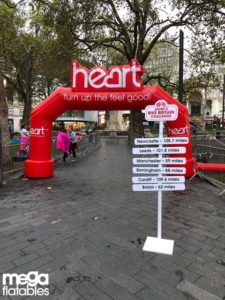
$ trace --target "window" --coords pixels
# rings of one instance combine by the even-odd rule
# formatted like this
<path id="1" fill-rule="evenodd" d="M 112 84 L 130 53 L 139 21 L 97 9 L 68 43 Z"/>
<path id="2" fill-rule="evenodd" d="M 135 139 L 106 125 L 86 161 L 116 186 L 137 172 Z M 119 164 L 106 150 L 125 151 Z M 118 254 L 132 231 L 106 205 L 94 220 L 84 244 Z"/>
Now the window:
<path id="1" fill-rule="evenodd" d="M 201 115 L 201 104 L 198 102 L 195 102 L 191 103 L 191 115 L 193 116 L 197 116 Z"/>
<path id="2" fill-rule="evenodd" d="M 10 134 L 14 131 L 14 120 L 12 119 L 8 119 L 8 126 Z"/>
<path id="3" fill-rule="evenodd" d="M 166 56 L 164 55 L 168 56 L 172 56 L 173 54 L 173 49 L 169 48 L 160 48 L 158 52 L 159 56 Z"/>
<path id="4" fill-rule="evenodd" d="M 14 112 L 13 108 L 9 108 L 8 113 L 10 114 L 8 115 L 13 115 L 14 113 Z"/>
<path id="5" fill-rule="evenodd" d="M 84 119 L 84 111 L 74 111 L 74 114 L 76 118 L 80 119 Z"/>
<path id="6" fill-rule="evenodd" d="M 208 108 L 212 108 L 212 100 L 206 100 L 206 105 Z"/>
<path id="7" fill-rule="evenodd" d="M 167 54 L 169 55 L 173 55 L 173 49 L 169 48 L 171 49 L 168 49 Z"/>
<path id="8" fill-rule="evenodd" d="M 61 115 L 63 116 L 61 117 L 70 117 L 78 119 L 84 119 L 84 111 L 76 111 L 72 110 L 71 111 L 67 111 Z"/>

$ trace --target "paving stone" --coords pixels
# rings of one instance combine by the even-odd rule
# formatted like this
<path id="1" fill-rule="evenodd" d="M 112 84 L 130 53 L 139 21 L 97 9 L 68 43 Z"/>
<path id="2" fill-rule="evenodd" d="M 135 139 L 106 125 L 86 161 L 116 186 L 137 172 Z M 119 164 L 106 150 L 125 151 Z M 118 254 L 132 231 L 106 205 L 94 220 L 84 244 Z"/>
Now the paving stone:
<path id="1" fill-rule="evenodd" d="M 15 269 L 15 265 L 13 263 L 9 262 L 5 263 L 2 263 L 1 265 L 0 272 L 3 273 L 8 272 L 14 269 Z"/>
<path id="2" fill-rule="evenodd" d="M 155 300 L 168 300 L 167 295 L 162 296 L 158 294 L 157 295 L 157 290 L 153 290 L 147 287 L 144 288 L 140 291 L 137 293 L 136 294 L 137 297 L 144 300 L 152 300 L 150 299 Z"/>
<path id="3" fill-rule="evenodd" d="M 172 272 L 172 268 L 169 272 L 165 268 L 162 272 L 162 267 L 159 266 L 150 262 L 151 263 L 147 263 L 143 268 L 143 271 L 147 272 L 149 279 L 150 280 L 153 278 L 158 280 L 159 281 L 163 281 L 167 283 L 171 286 L 175 286 L 180 280 L 180 279 L 175 273 L 177 272 Z M 134 277 L 136 278 L 135 275 Z"/>
<path id="4" fill-rule="evenodd" d="M 144 271 L 142 271 L 135 275 L 135 278 L 142 282 L 143 283 L 150 288 L 153 292 L 156 291 L 156 294 L 167 299 L 182 300 L 186 300 L 185 294 L 184 296 L 183 293 L 175 289 L 171 289 L 171 285 L 161 280 L 156 280 L 158 279 Z"/>
<path id="5" fill-rule="evenodd" d="M 84 281 L 74 286 L 73 289 L 74 289 L 81 295 L 85 298 L 88 299 L 97 299 L 97 297 L 104 295 L 103 291 L 90 282 Z"/>
<path id="6" fill-rule="evenodd" d="M 208 245 L 212 245 L 212 247 L 216 247 L 224 250 L 225 246 L 224 248 L 225 240 L 224 242 L 219 240 L 219 238 L 216 240 L 212 239 L 208 237 L 206 238 L 208 239 L 204 240 L 204 243 L 207 243 Z"/>
<path id="7" fill-rule="evenodd" d="M 10 253 L 6 255 L 1 256 L 0 259 L 0 265 L 5 264 L 3 263 L 9 262 L 15 259 L 20 257 L 23 252 L 19 251 L 16 250 L 16 251 Z"/>
<path id="8" fill-rule="evenodd" d="M 207 238 L 206 237 L 193 232 L 194 231 L 190 231 L 190 229 L 187 234 L 183 234 L 183 239 L 188 238 L 192 239 L 193 240 L 204 242 Z"/>
<path id="9" fill-rule="evenodd" d="M 215 295 L 210 293 L 194 284 L 187 281 L 181 281 L 177 286 L 177 288 L 185 293 L 186 293 L 194 297 L 199 300 L 222 300 L 222 298 L 218 297 Z"/>
<path id="10" fill-rule="evenodd" d="M 192 245 L 199 249 L 200 246 L 200 249 L 208 251 L 212 249 L 213 249 L 213 245 L 207 243 L 207 239 L 205 239 L 200 245 L 199 240 L 197 240 L 192 237 L 187 236 L 183 236 L 181 239 L 181 242 L 184 242 L 186 246 L 188 243 L 188 245 Z"/>
<path id="11" fill-rule="evenodd" d="M 132 277 L 125 274 L 120 274 L 117 276 L 113 277 L 113 281 L 117 283 L 121 286 L 126 288 L 127 290 L 133 294 L 137 293 L 140 290 L 144 287 L 144 284 L 136 280 Z"/>
<path id="12" fill-rule="evenodd" d="M 17 224 L 12 224 L 14 225 L 9 225 L 2 228 L 0 228 L 0 232 L 3 232 L 4 233 L 10 230 L 13 230 L 19 227 L 18 226 Z"/>
<path id="13" fill-rule="evenodd" d="M 225 249 L 213 248 L 211 251 L 211 253 L 215 254 L 217 257 L 217 259 L 223 259 L 225 255 Z"/>
<path id="14" fill-rule="evenodd" d="M 101 295 L 95 296 L 91 299 L 96 300 L 108 300 L 112 299 L 112 298 L 104 294 L 103 296 L 103 294 Z"/>
<path id="15" fill-rule="evenodd" d="M 169 271 L 175 271 L 180 267 L 185 267 L 189 266 L 192 262 L 193 261 L 189 257 L 181 255 L 174 255 L 170 257 L 158 255 L 157 255 L 152 258 L 152 260 L 153 262 L 158 265 L 162 267 L 167 269 Z"/>
<path id="16" fill-rule="evenodd" d="M 38 226 L 49 222 L 45 219 L 40 219 L 42 220 L 38 220 L 31 223 L 33 227 L 34 226 Z"/>
<path id="17" fill-rule="evenodd" d="M 14 269 L 13 268 L 13 273 L 21 274 L 22 273 L 27 273 L 31 271 L 37 271 L 42 267 L 48 263 L 52 261 L 54 261 L 53 257 L 49 255 L 45 255 L 47 256 L 40 257 L 33 260 L 24 264 L 22 264 Z"/>
<path id="18" fill-rule="evenodd" d="M 38 258 L 39 256 L 37 254 L 33 253 L 32 254 L 24 255 L 22 257 L 22 255 L 19 257 L 13 260 L 13 263 L 17 266 L 23 265 L 24 264 L 28 262 L 30 262 Z"/>
<path id="19" fill-rule="evenodd" d="M 44 180 L 15 180 L 12 185 L 1 188 L 0 197 L 0 258 L 1 272 L 27 273 L 32 270 L 49 274 L 52 292 L 48 299 L 67 299 L 106 300 L 111 299 L 132 300 L 136 299 L 153 300 L 197 300 L 200 291 L 205 297 L 224 298 L 224 267 L 216 261 L 224 262 L 225 234 L 225 211 L 224 202 L 214 194 L 211 186 L 197 178 L 186 182 L 186 191 L 164 193 L 162 235 L 175 240 L 174 252 L 172 256 L 160 255 L 155 253 L 143 252 L 142 247 L 147 236 L 156 236 L 157 228 L 157 193 L 134 193 L 131 186 L 132 168 L 132 154 L 126 139 L 105 139 L 101 148 L 72 165 L 69 161 L 66 166 L 59 164 L 55 171 L 55 177 Z M 58 224 L 51 224 L 52 220 L 62 219 Z M 181 282 L 187 282 L 182 287 Z M 48 186 L 53 187 L 49 192 Z M 193 289 L 194 293 L 189 292 Z"/>
<path id="20" fill-rule="evenodd" d="M 217 257 L 217 256 L 210 251 L 204 250 L 206 249 L 201 249 L 195 253 L 197 254 L 197 255 L 207 259 L 207 260 L 216 261 Z"/>
<path id="21" fill-rule="evenodd" d="M 17 240 L 11 239 L 4 242 L 4 240 L 0 245 L 0 254 L 2 250 L 2 249 L 13 248 L 15 248 L 12 246 L 14 246 L 19 242 L 15 241 Z"/>
<path id="22" fill-rule="evenodd" d="M 76 292 L 72 287 L 66 287 L 64 291 L 57 300 L 79 300 L 84 299 L 81 295 Z"/>
<path id="23" fill-rule="evenodd" d="M 222 298 L 225 296 L 225 289 L 224 284 L 222 284 L 215 279 L 210 278 L 210 279 L 204 276 L 202 276 L 195 282 L 195 286 L 196 285 L 201 288 L 207 291 L 212 294 Z"/>
<path id="24" fill-rule="evenodd" d="M 189 230 L 200 235 L 202 235 L 202 236 L 207 238 L 208 237 L 212 238 L 213 239 L 217 239 L 219 236 L 219 234 L 212 233 L 208 231 L 201 229 L 196 228 L 192 228 Z"/>
<path id="25" fill-rule="evenodd" d="M 19 251 L 22 250 L 27 247 L 30 246 L 30 243 L 26 241 L 27 242 L 17 242 L 17 244 L 13 246 L 7 248 L 1 249 L 0 254 L 0 258 L 1 256 L 4 257 L 5 255 L 9 255 L 7 254 L 15 252 L 15 250 Z"/>
<path id="26" fill-rule="evenodd" d="M 108 279 L 109 278 L 104 277 L 95 284 L 98 288 L 102 290 L 105 294 L 109 296 L 113 299 L 122 300 L 126 299 L 127 300 L 136 300 L 139 298 L 137 297 L 131 293 L 125 288 L 116 283 L 112 280 Z"/>
<path id="27" fill-rule="evenodd" d="M 196 245 L 193 245 L 193 243 L 191 243 L 185 240 L 177 240 L 176 242 L 176 246 L 177 245 L 187 251 L 189 251 L 194 253 L 200 250 L 200 244 Z"/>
<path id="28" fill-rule="evenodd" d="M 213 269 L 213 267 L 205 263 L 194 263 L 188 267 L 188 270 L 199 274 L 213 280 L 216 280 L 222 284 L 224 283 L 224 274 L 225 273 L 221 274 L 220 273 Z"/>

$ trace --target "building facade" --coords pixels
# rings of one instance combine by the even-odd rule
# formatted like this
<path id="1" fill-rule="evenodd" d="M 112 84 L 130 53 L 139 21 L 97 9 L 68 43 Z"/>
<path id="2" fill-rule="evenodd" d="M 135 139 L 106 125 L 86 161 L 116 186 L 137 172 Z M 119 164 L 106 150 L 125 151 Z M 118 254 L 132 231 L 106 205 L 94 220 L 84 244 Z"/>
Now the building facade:
<path id="1" fill-rule="evenodd" d="M 178 48 L 169 43 L 165 42 L 159 42 L 153 48 L 149 57 L 145 63 L 144 68 L 145 66 L 145 78 L 146 80 L 150 79 L 152 81 L 149 83 L 155 83 L 164 85 L 168 85 L 171 83 L 176 83 L 178 80 L 178 65 L 179 59 L 178 61 L 179 55 Z"/>
<path id="2" fill-rule="evenodd" d="M 23 105 L 18 103 L 12 104 L 13 103 L 8 103 L 8 125 L 10 133 L 17 132 L 21 131 L 20 130 L 20 128 L 23 112 Z"/>
<path id="3" fill-rule="evenodd" d="M 61 123 L 65 124 L 66 129 L 67 128 L 73 128 L 73 130 L 78 130 L 91 129 L 96 127 L 98 120 L 98 111 L 76 111 L 72 110 L 74 111 L 68 111 L 58 117 L 54 123 L 55 128 L 56 127 L 60 126 Z"/>
<path id="4" fill-rule="evenodd" d="M 216 123 L 218 127 L 218 125 L 222 122 L 222 101 L 223 95 L 222 91 L 218 88 L 216 89 L 210 89 L 198 91 L 193 92 L 190 96 L 190 98 L 187 102 L 187 108 L 188 106 L 190 120 L 200 127 L 208 129 L 214 128 Z"/>

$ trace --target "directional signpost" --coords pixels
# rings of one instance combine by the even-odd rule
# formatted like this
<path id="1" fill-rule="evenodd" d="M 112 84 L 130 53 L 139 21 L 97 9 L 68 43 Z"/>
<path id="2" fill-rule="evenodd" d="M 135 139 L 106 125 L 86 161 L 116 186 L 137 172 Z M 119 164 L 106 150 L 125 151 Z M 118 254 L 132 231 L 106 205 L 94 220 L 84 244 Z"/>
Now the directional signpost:
<path id="1" fill-rule="evenodd" d="M 163 121 L 175 121 L 178 116 L 178 107 L 175 105 L 170 105 L 164 100 L 159 100 L 153 105 L 148 105 L 145 109 L 145 119 L 148 121 L 159 121 L 159 137 L 155 138 L 139 138 L 135 139 L 135 145 L 142 146 L 151 146 L 149 147 L 137 147 L 133 148 L 133 155 L 142 155 L 142 157 L 133 157 L 133 173 L 139 175 L 132 177 L 133 191 L 158 191 L 158 215 L 157 238 L 153 237 L 147 237 L 143 250 L 153 252 L 172 255 L 173 253 L 174 240 L 162 239 L 162 191 L 166 191 L 185 190 L 185 177 L 186 169 L 183 165 L 186 163 L 186 159 L 182 157 L 169 157 L 165 155 L 178 154 L 186 154 L 186 149 L 185 145 L 189 142 L 187 137 L 163 137 Z M 158 145 L 158 147 L 152 147 L 152 145 Z M 144 174 L 146 176 L 140 176 L 140 174 Z M 175 145 L 174 147 L 167 145 Z"/>

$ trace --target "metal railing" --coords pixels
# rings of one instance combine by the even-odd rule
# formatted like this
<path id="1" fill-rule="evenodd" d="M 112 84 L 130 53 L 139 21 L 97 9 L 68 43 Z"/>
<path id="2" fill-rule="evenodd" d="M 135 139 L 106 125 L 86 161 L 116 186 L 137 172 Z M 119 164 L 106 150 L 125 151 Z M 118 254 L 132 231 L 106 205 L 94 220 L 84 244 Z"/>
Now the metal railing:
<path id="1" fill-rule="evenodd" d="M 81 138 L 78 142 L 78 148 L 76 149 L 75 150 L 77 154 L 78 157 L 84 157 L 96 149 L 100 146 L 100 134 L 98 133 L 94 133 L 89 135 L 83 136 Z M 56 138 L 53 138 L 52 147 L 52 155 L 55 162 L 59 161 L 62 157 L 62 152 L 57 150 L 56 149 Z"/>
<path id="2" fill-rule="evenodd" d="M 24 161 L 27 157 L 27 155 L 21 155 L 19 149 L 20 145 L 20 141 L 19 140 L 9 144 L 3 145 L 2 138 L 2 132 L 0 127 L 0 184 L 1 184 L 12 174 L 21 170 L 23 170 Z"/>
<path id="3" fill-rule="evenodd" d="M 193 155 L 196 159 L 197 162 L 200 162 L 214 164 L 225 164 L 225 134 L 217 134 L 215 135 L 193 135 L 192 138 Z M 197 172 L 198 175 L 203 178 L 212 182 L 218 186 L 222 191 L 220 195 L 224 194 L 225 186 L 225 172 L 217 170 L 212 170 L 202 171 L 202 170 Z"/>
<path id="4" fill-rule="evenodd" d="M 221 132 L 216 132 L 213 134 L 207 134 L 205 131 L 204 134 L 199 135 L 193 134 L 191 138 L 192 145 L 193 151 L 193 155 L 197 162 L 207 163 L 214 164 L 225 164 L 225 134 Z M 197 171 L 197 174 L 201 177 L 211 182 L 212 182 L 220 188 L 222 192 L 221 191 L 220 195 L 225 195 L 225 172 L 221 171 L 217 168 L 217 170 Z M 128 139 L 129 143 L 132 147 L 134 144 L 134 139 L 142 136 L 136 133 L 128 132 Z"/>
<path id="5" fill-rule="evenodd" d="M 112 137 L 112 135 L 114 135 L 118 137 L 121 137 L 128 136 L 128 131 L 126 130 L 97 130 L 96 132 L 100 134 L 101 137 Z"/>
<path id="6" fill-rule="evenodd" d="M 20 171 L 24 170 L 24 162 L 28 157 L 27 155 L 21 154 L 20 149 L 20 141 L 18 140 L 11 144 L 3 145 L 1 135 L 1 127 L 0 130 L 0 185 L 9 177 L 13 174 Z M 78 148 L 76 151 L 79 157 L 84 157 L 96 149 L 100 146 L 100 134 L 96 133 L 81 137 L 78 143 Z M 62 155 L 62 152 L 56 150 L 56 140 L 57 139 L 53 138 L 52 143 L 52 157 L 56 163 Z"/>

